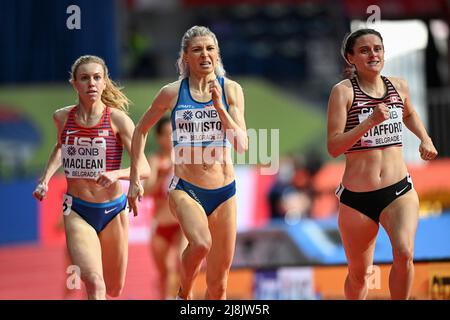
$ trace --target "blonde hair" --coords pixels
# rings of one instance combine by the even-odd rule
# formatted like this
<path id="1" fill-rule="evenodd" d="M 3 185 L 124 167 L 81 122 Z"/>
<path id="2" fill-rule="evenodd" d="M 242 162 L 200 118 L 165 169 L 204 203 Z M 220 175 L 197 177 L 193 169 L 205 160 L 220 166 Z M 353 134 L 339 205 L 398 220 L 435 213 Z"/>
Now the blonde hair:
<path id="1" fill-rule="evenodd" d="M 178 59 L 176 64 L 179 74 L 179 79 L 189 77 L 189 68 L 186 62 L 183 61 L 183 57 L 184 53 L 186 53 L 191 40 L 196 37 L 207 36 L 212 38 L 220 53 L 218 42 L 218 41 L 215 35 L 209 28 L 202 26 L 194 26 L 187 30 L 184 34 L 181 41 L 181 46 Z M 226 73 L 221 59 L 220 55 L 219 53 L 219 58 L 218 63 L 215 69 L 216 76 L 224 77 Z"/>
<path id="2" fill-rule="evenodd" d="M 104 74 L 104 78 L 106 85 L 101 97 L 101 100 L 105 105 L 122 110 L 126 113 L 128 113 L 128 107 L 131 102 L 125 95 L 121 90 L 122 88 L 118 86 L 115 82 L 110 79 L 108 69 L 103 59 L 97 56 L 91 55 L 85 55 L 78 58 L 73 64 L 71 68 L 71 81 L 76 81 L 76 73 L 79 66 L 84 64 L 91 63 L 96 63 L 102 66 Z"/>

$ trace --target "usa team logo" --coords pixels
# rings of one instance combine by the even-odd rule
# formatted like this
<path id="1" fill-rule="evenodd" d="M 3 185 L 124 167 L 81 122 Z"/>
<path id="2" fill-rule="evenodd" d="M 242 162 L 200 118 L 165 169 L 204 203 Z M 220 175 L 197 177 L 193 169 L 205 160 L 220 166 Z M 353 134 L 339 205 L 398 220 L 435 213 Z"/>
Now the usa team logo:
<path id="1" fill-rule="evenodd" d="M 192 119 L 193 115 L 192 111 L 188 110 L 184 112 L 183 115 L 183 119 L 187 121 L 190 121 Z"/>

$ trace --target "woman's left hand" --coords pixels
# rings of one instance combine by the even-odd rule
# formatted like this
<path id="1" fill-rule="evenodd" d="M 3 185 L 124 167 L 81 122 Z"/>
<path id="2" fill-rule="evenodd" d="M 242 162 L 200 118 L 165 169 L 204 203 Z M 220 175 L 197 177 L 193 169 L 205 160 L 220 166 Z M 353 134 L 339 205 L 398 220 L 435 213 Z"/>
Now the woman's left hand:
<path id="1" fill-rule="evenodd" d="M 419 147 L 419 149 L 420 155 L 422 159 L 427 161 L 429 160 L 433 160 L 438 154 L 438 153 L 431 140 L 432 139 L 427 139 L 423 141 L 422 141 Z"/>
<path id="2" fill-rule="evenodd" d="M 144 194 L 144 190 L 139 180 L 135 182 L 130 181 L 130 184 L 127 197 L 129 206 L 130 206 L 131 211 L 133 211 L 135 217 L 136 216 L 138 215 L 138 210 L 137 201 L 141 201 Z"/>

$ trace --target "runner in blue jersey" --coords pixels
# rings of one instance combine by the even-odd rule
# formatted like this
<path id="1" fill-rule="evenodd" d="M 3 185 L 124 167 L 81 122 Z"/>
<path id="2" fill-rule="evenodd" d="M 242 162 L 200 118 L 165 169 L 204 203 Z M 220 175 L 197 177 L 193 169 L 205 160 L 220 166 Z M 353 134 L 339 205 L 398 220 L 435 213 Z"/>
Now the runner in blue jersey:
<path id="1" fill-rule="evenodd" d="M 236 234 L 236 217 L 235 178 L 231 155 L 231 145 L 238 152 L 246 152 L 248 144 L 244 115 L 244 97 L 241 85 L 225 77 L 225 73 L 221 60 L 217 38 L 208 28 L 201 26 L 193 26 L 182 37 L 180 54 L 178 60 L 179 80 L 163 87 L 139 122 L 133 136 L 132 147 L 131 184 L 128 196 L 131 208 L 137 213 L 136 200 L 142 196 L 143 190 L 138 178 L 140 173 L 137 165 L 143 152 L 148 130 L 169 110 L 171 114 L 175 173 L 169 188 L 169 205 L 172 213 L 177 217 L 188 242 L 187 246 L 182 255 L 182 267 L 178 299 L 192 299 L 192 285 L 200 269 L 202 261 L 206 258 L 206 288 L 205 299 L 226 299 L 226 294 L 228 275 L 234 253 Z"/>

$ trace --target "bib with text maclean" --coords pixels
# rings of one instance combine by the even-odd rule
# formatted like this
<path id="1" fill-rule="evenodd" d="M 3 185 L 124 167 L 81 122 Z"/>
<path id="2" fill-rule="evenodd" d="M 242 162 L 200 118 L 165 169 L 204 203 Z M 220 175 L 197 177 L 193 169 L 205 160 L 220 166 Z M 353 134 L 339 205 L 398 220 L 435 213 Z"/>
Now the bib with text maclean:
<path id="1" fill-rule="evenodd" d="M 92 127 L 84 127 L 79 125 L 75 119 L 75 114 L 78 106 L 74 106 L 69 113 L 67 121 L 60 137 L 62 153 L 62 164 L 66 178 L 73 178 L 94 179 L 100 174 L 106 171 L 116 170 L 120 169 L 123 150 L 123 147 L 116 137 L 111 124 L 111 112 L 109 107 L 106 107 L 102 117 L 98 124 Z"/>

